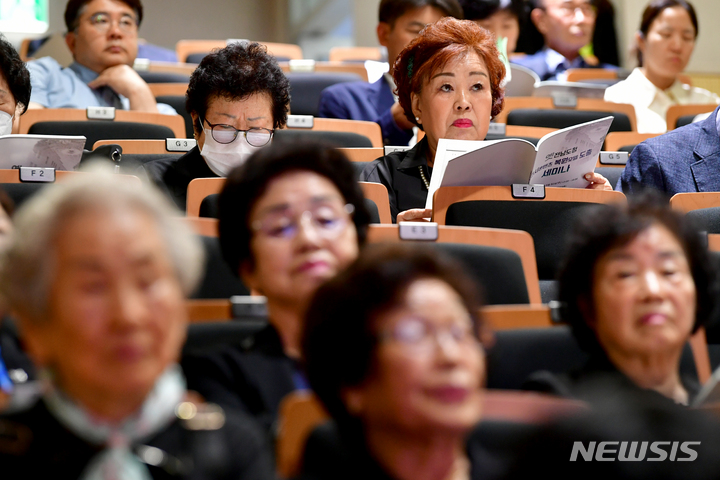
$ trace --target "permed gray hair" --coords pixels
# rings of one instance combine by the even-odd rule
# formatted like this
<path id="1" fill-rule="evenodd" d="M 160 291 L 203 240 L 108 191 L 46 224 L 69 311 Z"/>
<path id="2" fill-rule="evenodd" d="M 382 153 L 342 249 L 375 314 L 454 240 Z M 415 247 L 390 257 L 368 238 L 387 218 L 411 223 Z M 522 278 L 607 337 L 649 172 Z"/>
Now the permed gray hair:
<path id="1" fill-rule="evenodd" d="M 167 247 L 171 262 L 185 294 L 191 293 L 200 280 L 204 265 L 204 251 L 201 243 L 188 226 L 180 221 L 180 212 L 154 187 L 147 185 L 139 185 L 129 179 L 116 177 L 107 173 L 87 173 L 46 188 L 25 203 L 14 216 L 15 230 L 7 249 L 0 255 L 0 292 L 9 307 L 32 321 L 41 321 L 47 312 L 48 295 L 54 272 L 54 243 L 65 220 L 82 212 L 102 211 L 135 210 L 149 215 L 156 223 Z"/>

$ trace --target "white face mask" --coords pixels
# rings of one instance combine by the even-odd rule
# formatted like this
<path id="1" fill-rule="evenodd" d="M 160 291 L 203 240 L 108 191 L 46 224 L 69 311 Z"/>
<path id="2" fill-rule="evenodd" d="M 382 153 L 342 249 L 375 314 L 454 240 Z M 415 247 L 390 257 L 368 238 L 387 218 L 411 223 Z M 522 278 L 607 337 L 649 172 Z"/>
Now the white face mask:
<path id="1" fill-rule="evenodd" d="M 243 164 L 253 153 L 263 147 L 256 147 L 249 144 L 243 134 L 239 133 L 234 141 L 228 144 L 223 144 L 216 142 L 210 129 L 204 129 L 205 136 L 205 140 L 201 150 L 201 154 L 211 170 L 217 175 L 225 178 L 233 168 Z"/>
<path id="2" fill-rule="evenodd" d="M 13 122 L 14 116 L 12 116 L 6 112 L 0 111 L 0 136 L 10 135 L 12 132 Z"/>

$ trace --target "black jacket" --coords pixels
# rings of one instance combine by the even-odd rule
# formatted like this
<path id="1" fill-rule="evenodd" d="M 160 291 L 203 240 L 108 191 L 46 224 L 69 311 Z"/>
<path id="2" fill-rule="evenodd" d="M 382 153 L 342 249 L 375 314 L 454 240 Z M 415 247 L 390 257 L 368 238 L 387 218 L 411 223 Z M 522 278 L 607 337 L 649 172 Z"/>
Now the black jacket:
<path id="1" fill-rule="evenodd" d="M 429 183 L 433 170 L 427 166 L 427 154 L 428 150 L 427 137 L 425 137 L 410 150 L 399 152 L 393 152 L 370 163 L 360 175 L 360 181 L 382 183 L 388 190 L 391 213 L 394 222 L 399 212 L 414 208 L 424 208 L 428 192 L 420 173 L 420 169 L 424 170 L 425 177 Z"/>
<path id="2" fill-rule="evenodd" d="M 149 446 L 160 449 L 166 455 L 164 467 L 147 465 L 153 479 L 233 479 L 262 480 L 275 478 L 270 451 L 264 437 L 250 419 L 226 414 L 225 422 L 220 428 L 203 430 L 195 429 L 178 419 L 152 438 L 131 447 L 141 460 L 144 447 Z M 21 412 L 0 416 L 0 476 L 5 480 L 52 478 L 58 480 L 79 478 L 92 458 L 101 451 L 101 447 L 86 442 L 62 426 L 49 411 L 42 400 L 37 400 L 30 406 Z M 200 404 L 197 411 L 202 414 L 204 407 Z"/>
<path id="3" fill-rule="evenodd" d="M 381 465 L 377 463 L 368 451 L 361 432 L 356 438 L 348 439 L 340 435 L 334 422 L 330 421 L 316 428 L 309 437 L 305 448 L 303 462 L 303 471 L 298 480 L 334 480 L 340 478 L 352 480 L 364 480 L 368 479 L 387 480 L 393 479 Z M 507 466 L 482 445 L 483 437 L 480 433 L 481 424 L 469 435 L 466 445 L 466 453 L 470 463 L 470 480 L 488 480 L 501 478 Z"/>
<path id="4" fill-rule="evenodd" d="M 573 398 L 585 401 L 591 404 L 602 402 L 629 394 L 636 394 L 640 396 L 664 397 L 656 391 L 641 388 L 616 368 L 604 354 L 597 353 L 593 355 L 581 369 L 560 374 L 556 374 L 546 371 L 537 372 L 530 376 L 523 386 L 524 389 L 548 393 L 568 398 Z M 701 385 L 694 379 L 681 373 L 681 381 L 688 393 L 690 403 L 699 392 Z"/>
<path id="5" fill-rule="evenodd" d="M 145 176 L 152 181 L 175 202 L 182 211 L 186 211 L 187 191 L 189 183 L 195 178 L 210 178 L 219 177 L 209 167 L 201 155 L 198 147 L 195 147 L 179 158 L 173 157 L 147 162 L 138 169 L 141 176 Z"/>
<path id="6" fill-rule="evenodd" d="M 297 363 L 285 355 L 278 333 L 272 325 L 269 325 L 239 345 L 229 346 L 216 353 L 200 355 L 188 354 L 181 362 L 188 384 L 188 388 L 199 393 L 207 400 L 218 404 L 227 409 L 239 410 L 254 417 L 270 433 L 277 418 L 280 401 L 288 394 L 296 390 L 298 378 L 303 378 Z"/>

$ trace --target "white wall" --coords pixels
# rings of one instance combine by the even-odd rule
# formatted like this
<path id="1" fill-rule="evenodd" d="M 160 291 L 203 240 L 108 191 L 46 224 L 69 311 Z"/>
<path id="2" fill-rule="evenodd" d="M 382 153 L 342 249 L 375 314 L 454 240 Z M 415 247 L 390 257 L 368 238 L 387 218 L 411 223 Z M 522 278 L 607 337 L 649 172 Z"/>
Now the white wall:
<path id="1" fill-rule="evenodd" d="M 145 0 L 143 4 L 144 8 L 144 19 L 140 29 L 140 36 L 148 41 L 173 50 L 179 39 L 211 39 L 244 38 L 261 41 L 280 41 L 284 34 L 280 25 L 284 20 L 283 9 L 286 0 Z M 50 31 L 54 33 L 65 32 L 65 28 L 63 16 L 66 2 L 62 0 L 53 0 L 49 2 L 50 8 Z"/>
<path id="2" fill-rule="evenodd" d="M 171 49 L 180 38 L 201 39 L 249 38 L 255 40 L 280 42 L 287 41 L 287 32 L 284 27 L 288 0 L 144 0 L 145 18 L 140 31 L 141 36 L 151 42 Z M 720 0 L 692 0 L 698 13 L 700 34 L 693 57 L 687 69 L 690 72 L 720 73 L 720 54 L 717 47 L 720 43 L 720 30 L 715 24 L 720 17 Z M 626 56 L 632 41 L 634 32 L 638 28 L 642 11 L 647 1 L 635 0 L 611 0 L 616 8 L 616 25 L 624 66 L 632 68 L 635 60 Z M 353 0 L 355 43 L 361 46 L 377 46 L 375 30 L 379 0 Z M 64 0 L 54 0 L 50 3 L 50 27 L 52 32 L 64 32 L 63 14 L 65 4 Z"/>

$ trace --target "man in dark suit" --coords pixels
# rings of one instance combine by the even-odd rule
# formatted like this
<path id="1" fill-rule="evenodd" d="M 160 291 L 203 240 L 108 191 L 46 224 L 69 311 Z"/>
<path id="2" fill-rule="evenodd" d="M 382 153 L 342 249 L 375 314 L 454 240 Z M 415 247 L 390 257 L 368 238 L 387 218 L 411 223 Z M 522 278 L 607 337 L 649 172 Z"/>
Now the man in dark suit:
<path id="1" fill-rule="evenodd" d="M 720 122 L 718 118 L 720 107 L 704 120 L 676 129 L 657 137 L 645 141 L 635 147 L 623 172 L 617 187 L 627 194 L 636 192 L 642 188 L 649 186 L 664 192 L 669 196 L 685 192 L 705 192 L 720 191 Z"/>
<path id="2" fill-rule="evenodd" d="M 531 13 L 531 19 L 538 30 L 543 35 L 545 47 L 536 53 L 528 56 L 513 59 L 513 63 L 529 68 L 535 72 L 543 80 L 565 80 L 565 71 L 571 68 L 617 68 L 611 66 L 589 63 L 580 53 L 581 48 L 591 43 L 597 14 L 595 4 L 590 0 L 533 0 L 534 8 Z"/>
<path id="3" fill-rule="evenodd" d="M 318 117 L 372 121 L 378 123 L 382 129 L 383 140 L 386 145 L 407 145 L 413 135 L 413 125 L 405 116 L 403 110 L 396 101 L 393 93 L 395 86 L 391 75 L 394 62 L 401 50 L 416 37 L 427 24 L 435 22 L 446 15 L 462 18 L 462 9 L 457 0 L 382 0 L 379 9 L 379 23 L 377 27 L 378 42 L 387 48 L 390 71 L 374 83 L 356 82 L 337 84 L 324 89 L 320 99 Z"/>

